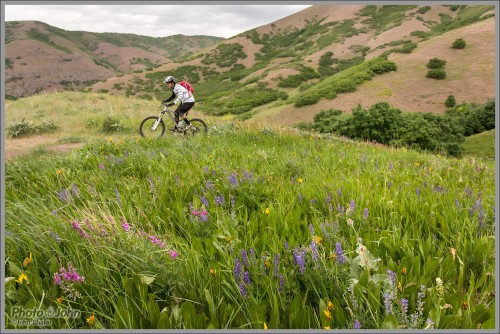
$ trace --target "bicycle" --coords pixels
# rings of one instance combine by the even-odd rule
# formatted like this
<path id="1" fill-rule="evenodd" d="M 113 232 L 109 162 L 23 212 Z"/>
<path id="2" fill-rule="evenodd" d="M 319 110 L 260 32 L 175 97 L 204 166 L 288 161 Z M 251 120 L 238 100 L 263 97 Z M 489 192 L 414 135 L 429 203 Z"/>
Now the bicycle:
<path id="1" fill-rule="evenodd" d="M 149 116 L 143 119 L 139 127 L 139 131 L 142 137 L 152 138 L 153 137 L 159 138 L 164 135 L 166 128 L 165 122 L 163 120 L 164 113 L 167 113 L 172 121 L 174 125 L 170 130 L 172 132 L 185 134 L 185 136 L 190 135 L 194 136 L 199 134 L 203 135 L 207 135 L 207 125 L 202 119 L 194 118 L 190 120 L 191 127 L 187 130 L 187 126 L 183 120 L 176 124 L 175 119 L 175 112 L 167 107 L 166 103 L 162 103 L 163 109 L 158 116 Z"/>

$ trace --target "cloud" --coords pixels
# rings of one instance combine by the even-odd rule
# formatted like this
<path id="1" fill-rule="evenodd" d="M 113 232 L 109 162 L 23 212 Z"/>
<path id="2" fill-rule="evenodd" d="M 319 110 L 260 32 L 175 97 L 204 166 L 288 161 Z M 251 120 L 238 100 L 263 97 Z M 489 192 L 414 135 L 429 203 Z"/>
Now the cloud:
<path id="1" fill-rule="evenodd" d="M 64 5 L 44 5 L 32 4 L 28 5 L 5 5 L 5 21 L 32 20 L 41 21 L 59 28 L 72 31 L 107 32 L 128 33 L 156 37 L 163 37 L 177 34 L 192 35 L 207 35 L 228 38 L 243 32 L 277 20 L 309 7 L 310 5 L 195 5 L 188 4 L 176 5 Z"/>

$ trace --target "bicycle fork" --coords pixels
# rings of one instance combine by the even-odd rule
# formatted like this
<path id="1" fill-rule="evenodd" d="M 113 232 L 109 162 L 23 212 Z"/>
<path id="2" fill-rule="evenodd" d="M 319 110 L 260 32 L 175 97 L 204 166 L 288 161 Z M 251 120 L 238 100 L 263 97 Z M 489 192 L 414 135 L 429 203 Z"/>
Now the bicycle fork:
<path id="1" fill-rule="evenodd" d="M 163 113 L 163 111 L 162 111 L 159 116 L 157 120 L 156 120 L 154 124 L 151 128 L 152 131 L 156 131 L 157 126 L 159 125 L 162 119 Z"/>

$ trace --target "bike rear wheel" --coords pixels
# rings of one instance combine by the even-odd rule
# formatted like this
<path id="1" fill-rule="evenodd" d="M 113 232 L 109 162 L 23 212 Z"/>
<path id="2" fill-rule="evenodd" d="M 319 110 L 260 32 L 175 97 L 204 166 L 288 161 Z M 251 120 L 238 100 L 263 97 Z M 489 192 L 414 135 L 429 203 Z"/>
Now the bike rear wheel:
<path id="1" fill-rule="evenodd" d="M 189 121 L 192 126 L 188 129 L 184 131 L 184 135 L 187 136 L 205 136 L 207 133 L 208 129 L 206 124 L 203 120 L 195 118 L 190 120 Z"/>
<path id="2" fill-rule="evenodd" d="M 154 131 L 153 127 L 158 118 L 157 116 L 149 116 L 142 121 L 139 127 L 139 131 L 142 137 L 149 138 L 158 138 L 163 136 L 165 132 L 165 124 L 162 119 Z"/>

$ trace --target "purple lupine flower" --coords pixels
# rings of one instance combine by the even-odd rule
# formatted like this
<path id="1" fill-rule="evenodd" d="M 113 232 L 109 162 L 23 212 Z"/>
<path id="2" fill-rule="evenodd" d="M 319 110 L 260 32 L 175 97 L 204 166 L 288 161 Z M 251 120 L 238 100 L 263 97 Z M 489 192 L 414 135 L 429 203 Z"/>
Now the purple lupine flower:
<path id="1" fill-rule="evenodd" d="M 224 204 L 225 203 L 225 199 L 222 193 L 220 196 L 216 196 L 215 199 L 217 205 L 220 206 Z"/>
<path id="2" fill-rule="evenodd" d="M 283 291 L 285 283 L 284 278 L 284 276 L 282 275 L 280 275 L 279 280 L 278 291 L 281 292 Z"/>
<path id="3" fill-rule="evenodd" d="M 59 192 L 56 191 L 56 194 L 60 201 L 64 203 L 67 202 L 68 202 L 68 197 L 69 193 L 68 190 L 64 189 L 63 189 Z"/>
<path id="4" fill-rule="evenodd" d="M 393 168 L 393 164 L 394 163 L 390 162 L 389 168 L 392 172 Z"/>
<path id="5" fill-rule="evenodd" d="M 314 226 L 311 224 L 309 224 L 308 227 L 311 235 L 314 236 L 315 236 Z"/>
<path id="6" fill-rule="evenodd" d="M 337 260 L 339 264 L 344 264 L 346 263 L 346 259 L 343 252 L 340 241 L 339 243 L 338 241 L 336 244 L 336 252 L 335 250 Z"/>
<path id="7" fill-rule="evenodd" d="M 294 250 L 294 262 L 299 266 L 299 270 L 301 274 L 304 274 L 306 270 L 305 263 L 305 253 L 301 252 L 296 248 Z"/>
<path id="8" fill-rule="evenodd" d="M 388 315 L 392 314 L 392 303 L 391 294 L 387 292 L 385 292 L 384 294 L 383 292 L 384 303 L 386 315 Z"/>
<path id="9" fill-rule="evenodd" d="M 274 254 L 274 269 L 273 276 L 278 276 L 279 272 L 279 270 L 280 258 L 278 254 Z"/>
<path id="10" fill-rule="evenodd" d="M 391 286 L 391 289 L 395 289 L 397 286 L 397 281 L 395 273 L 389 269 L 388 268 L 387 273 L 389 277 L 389 282 Z"/>
<path id="11" fill-rule="evenodd" d="M 368 219 L 368 215 L 369 211 L 368 208 L 365 208 L 363 212 L 363 219 L 366 220 Z"/>
<path id="12" fill-rule="evenodd" d="M 465 187 L 464 191 L 467 196 L 470 197 L 473 195 L 473 192 L 471 188 L 467 187 Z"/>
<path id="13" fill-rule="evenodd" d="M 301 193 L 298 194 L 298 199 L 299 203 L 302 203 L 303 197 Z"/>
<path id="14" fill-rule="evenodd" d="M 72 192 L 75 197 L 79 197 L 80 192 L 78 187 L 73 183 L 72 186 Z"/>
<path id="15" fill-rule="evenodd" d="M 289 249 L 289 245 L 287 241 L 285 241 L 284 240 L 283 245 L 286 251 L 290 250 Z"/>
<path id="16" fill-rule="evenodd" d="M 420 196 L 420 189 L 418 188 L 417 187 L 416 192 L 417 196 Z"/>
<path id="17" fill-rule="evenodd" d="M 340 187 L 337 191 L 337 193 L 338 197 L 342 197 L 342 187 Z"/>
<path id="18" fill-rule="evenodd" d="M 204 206 L 208 208 L 209 207 L 209 203 L 206 197 L 204 195 L 203 197 L 202 195 L 201 200 Z"/>
<path id="19" fill-rule="evenodd" d="M 401 301 L 401 312 L 403 319 L 406 319 L 409 303 L 408 299 L 402 298 Z"/>
<path id="20" fill-rule="evenodd" d="M 175 182 L 178 184 L 176 185 L 180 185 L 180 183 L 178 175 L 175 175 Z"/>
<path id="21" fill-rule="evenodd" d="M 460 205 L 458 198 L 457 199 L 456 197 L 455 202 L 457 209 L 460 209 L 461 206 Z"/>
<path id="22" fill-rule="evenodd" d="M 328 192 L 326 197 L 325 198 L 325 202 L 326 204 L 330 204 L 332 199 L 332 196 L 330 192 Z"/>
<path id="23" fill-rule="evenodd" d="M 247 267 L 249 267 L 249 263 L 247 253 L 245 249 L 244 249 L 242 250 L 241 251 L 241 256 L 243 264 Z"/>
<path id="24" fill-rule="evenodd" d="M 233 270 L 233 274 L 236 281 L 237 282 L 241 281 L 243 273 L 242 271 L 242 267 L 239 258 L 236 258 L 235 261 L 235 265 Z"/>
<path id="25" fill-rule="evenodd" d="M 209 171 L 208 165 L 207 167 L 206 165 L 203 169 L 204 173 L 208 173 Z"/>
<path id="26" fill-rule="evenodd" d="M 359 320 L 357 319 L 354 320 L 353 328 L 356 329 L 361 329 L 361 324 Z"/>
<path id="27" fill-rule="evenodd" d="M 318 201 L 314 198 L 310 200 L 311 205 L 315 205 L 317 202 Z"/>
<path id="28" fill-rule="evenodd" d="M 241 282 L 239 285 L 240 292 L 242 296 L 246 298 L 248 295 L 244 282 Z"/>
<path id="29" fill-rule="evenodd" d="M 316 242 L 315 240 L 311 240 L 310 246 L 312 258 L 316 265 L 317 267 L 319 259 L 319 254 L 317 248 Z"/>
<path id="30" fill-rule="evenodd" d="M 244 274 L 243 280 L 246 285 L 250 285 L 251 284 L 250 275 L 248 271 L 245 271 Z"/>
<path id="31" fill-rule="evenodd" d="M 356 201 L 352 200 L 350 202 L 350 212 L 354 212 L 355 210 L 355 202 Z"/>
<path id="32" fill-rule="evenodd" d="M 255 266 L 257 263 L 255 252 L 256 251 L 252 248 L 249 249 L 250 257 L 252 260 L 253 265 Z"/>
<path id="33" fill-rule="evenodd" d="M 339 202 L 337 205 L 336 211 L 337 210 L 340 214 L 344 214 L 345 213 L 345 209 L 342 205 L 341 207 Z"/>
<path id="34" fill-rule="evenodd" d="M 245 170 L 244 175 L 245 179 L 249 180 L 253 179 L 253 174 L 246 171 Z"/>
<path id="35" fill-rule="evenodd" d="M 201 220 L 203 222 L 208 222 L 209 219 L 208 212 L 204 210 L 202 210 L 200 214 Z"/>
<path id="36" fill-rule="evenodd" d="M 238 181 L 236 176 L 237 175 L 233 173 L 229 178 L 229 181 L 232 187 L 234 187 L 238 185 Z"/>
<path id="37" fill-rule="evenodd" d="M 214 184 L 213 184 L 212 180 L 208 180 L 207 182 L 206 180 L 206 185 L 207 189 L 212 190 L 214 188 Z"/>

